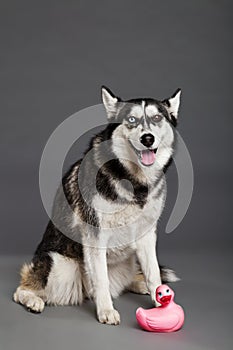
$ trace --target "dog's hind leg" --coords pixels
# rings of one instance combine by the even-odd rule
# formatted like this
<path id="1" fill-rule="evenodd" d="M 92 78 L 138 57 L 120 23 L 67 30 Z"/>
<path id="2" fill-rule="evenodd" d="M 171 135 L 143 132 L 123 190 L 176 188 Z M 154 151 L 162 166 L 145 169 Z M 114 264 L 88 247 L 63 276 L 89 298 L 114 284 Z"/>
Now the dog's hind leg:
<path id="1" fill-rule="evenodd" d="M 31 264 L 25 264 L 21 270 L 21 282 L 13 297 L 14 301 L 23 305 L 30 311 L 35 312 L 42 312 L 44 308 L 45 304 L 52 305 L 74 305 L 81 304 L 83 300 L 82 269 L 79 263 L 76 259 L 66 257 L 56 252 L 49 252 L 51 253 L 40 254 L 39 256 L 35 256 Z"/>
<path id="2" fill-rule="evenodd" d="M 21 276 L 21 281 L 19 286 L 13 296 L 14 301 L 23 305 L 31 312 L 39 313 L 43 311 L 45 304 L 45 295 L 44 291 L 47 281 L 48 275 L 50 271 L 51 265 L 51 259 L 49 255 L 45 254 L 40 256 L 40 260 L 35 256 L 31 264 L 24 264 L 20 272 Z"/>

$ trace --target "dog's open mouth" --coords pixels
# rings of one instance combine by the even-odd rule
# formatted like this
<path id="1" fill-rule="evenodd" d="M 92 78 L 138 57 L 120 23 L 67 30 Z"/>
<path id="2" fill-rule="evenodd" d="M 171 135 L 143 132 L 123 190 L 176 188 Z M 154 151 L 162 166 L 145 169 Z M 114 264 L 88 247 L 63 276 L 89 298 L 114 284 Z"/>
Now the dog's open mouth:
<path id="1" fill-rule="evenodd" d="M 143 150 L 141 151 L 137 149 L 133 146 L 131 142 L 130 143 L 131 145 L 138 157 L 140 162 L 145 166 L 150 166 L 154 164 L 156 157 L 157 148 L 153 149 L 149 149 Z"/>
<path id="2" fill-rule="evenodd" d="M 156 156 L 155 156 L 157 149 L 156 147 L 156 149 L 152 149 L 151 151 L 151 149 L 140 151 L 140 160 L 142 164 L 147 166 L 150 165 L 154 164 Z"/>

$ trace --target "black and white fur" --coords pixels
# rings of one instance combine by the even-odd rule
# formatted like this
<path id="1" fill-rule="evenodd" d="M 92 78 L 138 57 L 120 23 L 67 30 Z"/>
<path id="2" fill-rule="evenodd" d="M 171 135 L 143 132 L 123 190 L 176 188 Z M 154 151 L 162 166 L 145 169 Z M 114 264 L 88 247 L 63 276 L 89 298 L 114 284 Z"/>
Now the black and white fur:
<path id="1" fill-rule="evenodd" d="M 86 298 L 91 298 L 95 301 L 98 320 L 102 323 L 119 324 L 120 318 L 118 311 L 114 309 L 112 298 L 117 298 L 125 289 L 140 293 L 149 293 L 155 303 L 155 290 L 162 281 L 173 281 L 177 279 L 172 270 L 160 269 L 156 255 L 157 222 L 163 210 L 165 198 L 165 182 L 163 174 L 172 156 L 175 138 L 173 128 L 176 124 L 180 100 L 180 89 L 168 100 L 161 101 L 146 98 L 124 101 L 114 96 L 110 89 L 102 87 L 102 98 L 107 114 L 109 122 L 105 129 L 92 139 L 89 147 L 92 151 L 89 160 L 83 163 L 81 159 L 72 166 L 64 178 L 54 202 L 53 216 L 59 217 L 60 222 L 80 237 L 79 243 L 65 235 L 57 229 L 51 220 L 30 264 L 25 264 L 21 270 L 21 282 L 14 295 L 14 300 L 26 306 L 30 311 L 41 312 L 45 305 L 71 305 L 80 304 Z M 62 189 L 72 210 L 72 215 L 65 215 L 59 194 Z M 89 176 L 96 169 L 98 173 L 95 190 L 88 192 Z M 89 195 L 87 203 L 83 198 L 78 177 L 81 165 L 83 173 L 81 186 Z M 148 165 L 143 163 L 143 155 L 152 163 Z M 107 155 L 112 159 L 100 167 Z M 101 146 L 105 140 L 109 142 L 107 149 Z M 138 274 L 138 265 L 142 271 L 144 280 Z M 140 223 L 132 224 L 140 216 Z M 85 222 L 90 229 L 86 229 Z M 114 230 L 117 226 L 120 230 Z"/>

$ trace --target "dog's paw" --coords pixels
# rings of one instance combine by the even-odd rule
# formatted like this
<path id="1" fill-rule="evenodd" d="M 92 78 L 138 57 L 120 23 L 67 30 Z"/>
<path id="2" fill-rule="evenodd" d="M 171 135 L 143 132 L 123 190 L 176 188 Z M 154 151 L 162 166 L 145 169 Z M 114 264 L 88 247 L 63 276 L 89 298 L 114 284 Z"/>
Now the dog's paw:
<path id="1" fill-rule="evenodd" d="M 120 315 L 117 310 L 113 309 L 109 309 L 111 310 L 104 310 L 99 312 L 98 315 L 98 319 L 100 323 L 103 323 L 112 325 L 116 325 L 120 324 Z"/>
<path id="2" fill-rule="evenodd" d="M 34 297 L 29 299 L 25 306 L 29 312 L 37 313 L 41 313 L 43 311 L 45 304 L 43 300 L 39 297 L 35 297 L 37 296 Z"/>
<path id="3" fill-rule="evenodd" d="M 15 293 L 14 293 L 13 297 L 14 301 L 23 305 L 27 308 L 28 311 L 36 313 L 40 313 L 43 311 L 45 304 L 43 300 L 39 297 L 34 294 L 33 292 L 25 290 L 20 290 L 19 287 Z"/>

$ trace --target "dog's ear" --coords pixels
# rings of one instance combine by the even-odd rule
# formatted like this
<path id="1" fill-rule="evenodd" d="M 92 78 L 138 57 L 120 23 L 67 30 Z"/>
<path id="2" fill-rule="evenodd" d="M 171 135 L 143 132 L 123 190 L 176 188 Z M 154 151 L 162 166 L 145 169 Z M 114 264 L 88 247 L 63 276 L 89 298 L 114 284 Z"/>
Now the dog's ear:
<path id="1" fill-rule="evenodd" d="M 102 97 L 102 101 L 105 107 L 107 114 L 108 119 L 111 119 L 115 117 L 119 106 L 120 98 L 116 97 L 111 91 L 111 90 L 104 86 L 103 85 L 101 89 Z"/>
<path id="2" fill-rule="evenodd" d="M 169 98 L 162 101 L 163 105 L 164 104 L 168 111 L 173 122 L 177 121 L 179 108 L 180 104 L 181 89 L 177 89 L 173 95 Z"/>

